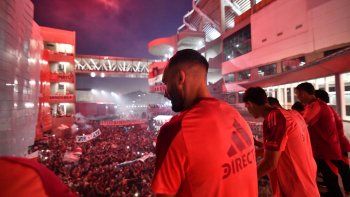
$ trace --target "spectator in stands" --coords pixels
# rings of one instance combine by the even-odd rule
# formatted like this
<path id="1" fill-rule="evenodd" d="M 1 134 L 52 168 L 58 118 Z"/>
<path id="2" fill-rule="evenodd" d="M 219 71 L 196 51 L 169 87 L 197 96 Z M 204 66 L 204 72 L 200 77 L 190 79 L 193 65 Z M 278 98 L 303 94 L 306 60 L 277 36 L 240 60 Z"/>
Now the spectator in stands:
<path id="1" fill-rule="evenodd" d="M 348 154 L 350 151 L 350 143 L 346 136 L 345 135 L 344 131 L 343 122 L 341 118 L 335 110 L 331 107 L 336 123 L 338 135 L 339 140 L 342 154 L 343 156 L 343 162 L 338 162 L 339 168 L 338 166 L 339 172 L 341 176 L 344 187 L 345 190 L 347 194 L 350 194 L 350 171 Z M 329 103 L 329 96 L 327 92 L 324 90 L 320 89 L 315 91 L 315 97 L 327 103 Z"/>
<path id="2" fill-rule="evenodd" d="M 274 196 L 319 196 L 316 180 L 316 164 L 312 154 L 312 150 L 306 123 L 301 115 L 294 111 L 284 109 L 280 107 L 275 107 L 270 105 L 265 91 L 259 87 L 253 87 L 246 90 L 243 97 L 243 100 L 250 114 L 255 118 L 264 117 L 263 125 L 264 157 L 258 166 L 258 178 L 269 175 L 270 181 Z"/>
<path id="3" fill-rule="evenodd" d="M 326 103 L 321 100 L 316 98 L 314 86 L 310 83 L 306 82 L 300 84 L 296 87 L 295 92 L 299 101 L 305 105 L 305 109 L 303 116 L 308 126 L 311 141 L 313 150 L 314 156 L 316 160 L 319 172 L 322 173 L 324 182 L 327 186 L 329 195 L 336 196 L 342 196 L 342 193 L 338 183 L 338 179 L 337 174 L 334 173 L 329 166 L 328 163 L 331 163 L 338 167 L 341 171 L 342 155 L 338 135 L 337 127 L 333 112 L 331 108 Z"/>
<path id="4" fill-rule="evenodd" d="M 187 49 L 177 52 L 169 61 L 163 75 L 163 81 L 166 86 L 165 96 L 171 101 L 173 111 L 180 112 L 161 128 L 157 141 L 156 154 L 156 169 L 151 187 L 156 195 L 177 196 L 258 196 L 258 190 L 255 158 L 252 133 L 247 123 L 236 110 L 227 104 L 212 97 L 207 88 L 206 78 L 209 66 L 207 60 L 195 50 Z M 242 163 L 238 165 L 233 162 L 238 160 Z"/>
<path id="5" fill-rule="evenodd" d="M 271 106 L 275 107 L 279 107 L 282 108 L 282 107 L 278 99 L 273 97 L 268 97 L 267 100 L 268 98 L 268 102 Z"/>

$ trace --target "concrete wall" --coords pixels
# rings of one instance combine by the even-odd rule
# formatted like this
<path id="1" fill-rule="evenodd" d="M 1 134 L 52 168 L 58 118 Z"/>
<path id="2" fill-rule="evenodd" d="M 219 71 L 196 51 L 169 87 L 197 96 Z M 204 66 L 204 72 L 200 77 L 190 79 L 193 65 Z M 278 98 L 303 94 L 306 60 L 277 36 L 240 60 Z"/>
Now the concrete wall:
<path id="1" fill-rule="evenodd" d="M 252 51 L 237 58 L 227 61 L 222 64 L 222 73 L 225 74 L 231 72 L 235 72 L 244 69 L 280 60 L 289 57 L 309 53 L 320 50 L 343 45 L 350 42 L 350 0 L 344 0 L 278 0 L 251 16 L 252 40 Z"/>
<path id="2" fill-rule="evenodd" d="M 36 121 L 37 121 L 39 89 L 40 62 L 43 45 L 39 30 L 39 26 L 33 22 L 33 5 L 30 0 L 12 1 L 14 0 L 1 0 L 0 3 L 0 93 L 0 155 L 10 155 L 21 156 L 25 154 L 28 146 L 34 143 Z"/>

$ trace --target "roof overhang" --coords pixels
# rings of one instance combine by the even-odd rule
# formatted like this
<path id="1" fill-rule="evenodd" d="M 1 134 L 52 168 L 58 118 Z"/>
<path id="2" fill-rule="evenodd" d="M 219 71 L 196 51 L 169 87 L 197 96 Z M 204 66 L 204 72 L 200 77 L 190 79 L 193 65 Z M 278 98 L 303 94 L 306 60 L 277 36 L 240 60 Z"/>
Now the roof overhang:
<path id="1" fill-rule="evenodd" d="M 317 60 L 297 69 L 275 75 L 262 78 L 257 80 L 251 81 L 247 81 L 237 84 L 245 88 L 260 86 L 261 87 L 267 87 L 285 84 L 308 80 L 317 78 L 324 77 L 340 73 L 350 72 L 350 48 L 341 51 L 340 52 L 324 58 Z"/>

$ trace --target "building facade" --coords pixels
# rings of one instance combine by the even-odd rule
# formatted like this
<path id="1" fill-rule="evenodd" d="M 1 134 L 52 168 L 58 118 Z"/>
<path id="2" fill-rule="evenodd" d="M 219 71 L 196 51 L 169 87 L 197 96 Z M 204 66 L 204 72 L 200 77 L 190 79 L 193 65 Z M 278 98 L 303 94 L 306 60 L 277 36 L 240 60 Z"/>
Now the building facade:
<path id="1" fill-rule="evenodd" d="M 331 105 L 340 113 L 344 121 L 350 121 L 350 15 L 348 11 L 350 7 L 350 1 L 344 0 L 263 0 L 259 1 L 253 0 L 193 0 L 193 10 L 183 16 L 183 24 L 178 30 L 178 34 L 185 32 L 193 32 L 204 33 L 204 41 L 201 46 L 187 47 L 197 50 L 207 57 L 211 68 L 219 68 L 222 80 L 212 81 L 209 85 L 211 89 L 216 89 L 216 94 L 237 107 L 241 107 L 243 93 L 246 88 L 256 86 L 261 86 L 267 91 L 268 95 L 278 98 L 284 107 L 289 108 L 296 100 L 294 93 L 294 87 L 300 83 L 306 81 L 313 83 L 316 89 L 323 89 L 330 93 Z M 155 41 L 150 41 L 149 50 L 153 55 Z M 218 93 L 220 83 L 222 92 Z M 160 73 L 158 78 L 162 78 Z"/>

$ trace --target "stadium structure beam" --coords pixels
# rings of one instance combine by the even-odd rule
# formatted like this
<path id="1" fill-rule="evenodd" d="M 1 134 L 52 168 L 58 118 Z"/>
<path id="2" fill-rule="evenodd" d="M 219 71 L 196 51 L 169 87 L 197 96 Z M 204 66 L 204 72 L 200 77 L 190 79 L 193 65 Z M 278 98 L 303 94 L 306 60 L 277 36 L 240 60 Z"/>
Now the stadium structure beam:
<path id="1" fill-rule="evenodd" d="M 192 1 L 193 10 L 199 14 L 202 18 L 212 24 L 217 31 L 221 34 L 222 33 L 221 28 L 219 28 L 220 26 L 203 12 L 202 11 L 199 7 L 197 7 L 195 0 Z"/>
<path id="2" fill-rule="evenodd" d="M 237 15 L 241 15 L 242 13 L 240 6 L 235 2 L 231 2 L 231 0 L 224 0 L 226 5 L 227 6 L 231 8 Z"/>

